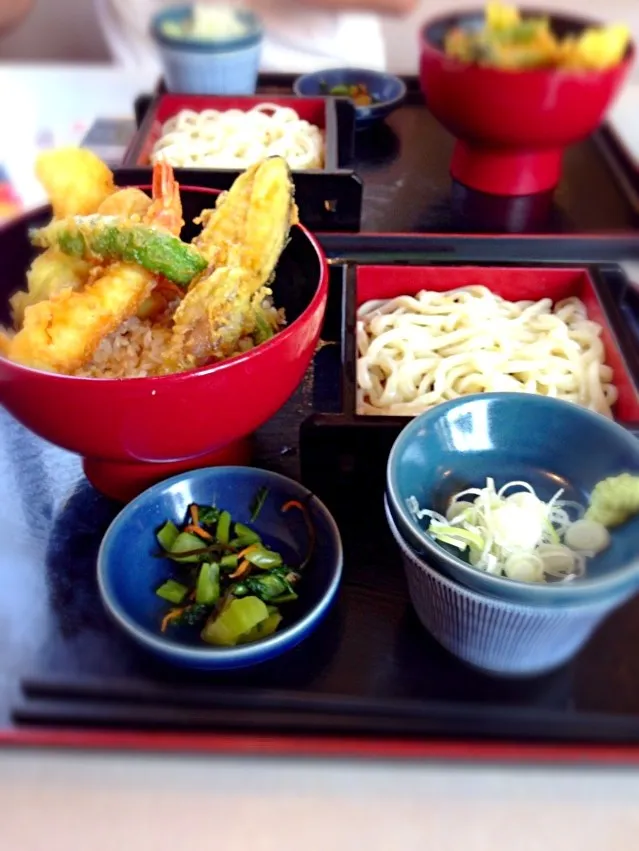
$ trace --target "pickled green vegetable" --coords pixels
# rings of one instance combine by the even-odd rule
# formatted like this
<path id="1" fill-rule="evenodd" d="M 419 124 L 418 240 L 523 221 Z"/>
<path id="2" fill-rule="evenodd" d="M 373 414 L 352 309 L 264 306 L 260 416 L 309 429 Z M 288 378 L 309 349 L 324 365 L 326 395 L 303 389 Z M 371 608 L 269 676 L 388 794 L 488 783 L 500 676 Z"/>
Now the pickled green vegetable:
<path id="1" fill-rule="evenodd" d="M 157 533 L 157 540 L 164 550 L 170 551 L 180 533 L 175 524 L 169 519 Z"/>
<path id="2" fill-rule="evenodd" d="M 254 523 L 262 510 L 268 496 L 269 490 L 265 487 L 261 487 L 257 492 L 251 504 L 251 516 L 250 521 Z"/>
<path id="3" fill-rule="evenodd" d="M 174 580 L 169 579 L 158 588 L 156 592 L 156 595 L 169 602 L 176 604 L 182 603 L 189 591 L 188 587 Z"/>
<path id="4" fill-rule="evenodd" d="M 207 643 L 219 646 L 235 646 L 243 636 L 269 617 L 268 608 L 259 598 L 252 596 L 232 600 L 220 614 L 211 617 L 202 631 L 201 637 Z"/>
<path id="5" fill-rule="evenodd" d="M 229 512 L 224 511 L 220 514 L 217 525 L 216 536 L 217 541 L 222 544 L 228 544 L 230 539 L 231 522 L 232 518 Z"/>
<path id="6" fill-rule="evenodd" d="M 271 601 L 278 597 L 290 593 L 292 589 L 284 577 L 273 573 L 266 574 L 248 578 L 245 583 L 252 593 L 258 596 L 265 601 Z"/>
<path id="7" fill-rule="evenodd" d="M 259 534 L 244 524 L 236 522 L 234 526 L 235 536 L 236 536 L 234 540 L 240 548 L 257 543 L 261 543 L 261 539 Z"/>
<path id="8" fill-rule="evenodd" d="M 212 563 L 206 563 L 201 566 L 197 581 L 195 599 L 198 604 L 214 605 L 218 600 L 220 596 L 220 583 L 219 579 L 220 569 L 218 564 Z"/>
<path id="9" fill-rule="evenodd" d="M 180 556 L 181 553 L 188 553 L 195 550 L 201 550 L 203 547 L 203 541 L 193 533 L 183 532 L 177 536 L 169 550 L 171 558 L 182 563 L 196 563 L 202 560 L 204 556 L 200 555 L 188 555 Z"/>
<path id="10" fill-rule="evenodd" d="M 240 637 L 237 643 L 242 644 L 250 643 L 267 637 L 274 634 L 282 620 L 282 616 L 277 610 L 273 613 L 269 614 L 267 618 L 259 623 L 252 629 Z"/>
<path id="11" fill-rule="evenodd" d="M 264 639 L 276 632 L 282 622 L 281 606 L 298 599 L 296 586 L 313 549 L 315 538 L 313 526 L 304 504 L 293 500 L 280 506 L 283 514 L 293 507 L 304 513 L 309 534 L 308 555 L 302 565 L 288 566 L 276 545 L 271 548 L 252 527 L 235 520 L 228 511 L 216 507 L 194 503 L 189 505 L 184 522 L 180 526 L 169 520 L 155 533 L 161 549 L 156 555 L 177 563 L 177 579 L 170 579 L 157 592 L 173 606 L 162 615 L 161 631 L 180 626 L 199 630 L 202 641 L 218 646 L 234 646 Z M 251 524 L 266 502 L 268 490 L 261 487 L 251 504 Z"/>
<path id="12" fill-rule="evenodd" d="M 214 526 L 218 520 L 221 512 L 217 508 L 210 506 L 198 505 L 199 523 L 205 526 Z"/>
<path id="13" fill-rule="evenodd" d="M 245 553 L 243 557 L 251 564 L 261 569 L 267 570 L 273 568 L 281 566 L 283 562 L 282 556 L 278 553 L 255 545 L 250 547 Z"/>
<path id="14" fill-rule="evenodd" d="M 293 602 L 299 598 L 296 592 L 292 591 L 270 599 L 272 603 L 278 605 L 289 602 Z"/>

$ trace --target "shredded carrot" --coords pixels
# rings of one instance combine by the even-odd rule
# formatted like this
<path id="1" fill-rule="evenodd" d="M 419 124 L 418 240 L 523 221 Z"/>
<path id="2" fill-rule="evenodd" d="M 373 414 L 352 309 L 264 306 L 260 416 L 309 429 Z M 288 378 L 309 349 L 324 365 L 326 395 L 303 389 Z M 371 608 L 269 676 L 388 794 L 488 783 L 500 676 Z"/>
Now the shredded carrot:
<path id="1" fill-rule="evenodd" d="M 168 627 L 171 622 L 177 618 L 184 612 L 186 607 L 179 607 L 170 610 L 167 614 L 162 620 L 161 625 L 161 632 L 164 633 Z"/>
<path id="2" fill-rule="evenodd" d="M 201 527 L 191 524 L 187 525 L 183 531 L 191 533 L 202 538 L 206 540 L 213 540 L 213 536 Z"/>
<path id="3" fill-rule="evenodd" d="M 248 561 L 244 560 L 240 564 L 238 568 L 231 574 L 230 573 L 230 578 L 234 579 L 244 577 L 250 570 L 251 566 Z"/>
<path id="4" fill-rule="evenodd" d="M 299 568 L 301 570 L 310 562 L 315 548 L 316 536 L 314 525 L 310 514 L 306 505 L 297 500 L 290 500 L 282 505 L 281 510 L 286 513 L 290 508 L 295 508 L 301 511 L 309 536 L 309 543 L 306 556 Z"/>
<path id="5" fill-rule="evenodd" d="M 200 526 L 199 519 L 199 510 L 198 505 L 194 503 L 190 505 L 189 510 L 193 526 Z"/>

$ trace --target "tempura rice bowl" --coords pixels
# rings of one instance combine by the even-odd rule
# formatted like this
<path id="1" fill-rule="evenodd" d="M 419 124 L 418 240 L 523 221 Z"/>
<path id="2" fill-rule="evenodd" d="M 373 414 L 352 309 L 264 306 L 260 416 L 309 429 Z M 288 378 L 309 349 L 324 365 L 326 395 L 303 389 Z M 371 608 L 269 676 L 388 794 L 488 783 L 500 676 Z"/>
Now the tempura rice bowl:
<path id="1" fill-rule="evenodd" d="M 138 378 L 70 376 L 38 371 L 0 358 L 0 402 L 18 420 L 36 434 L 54 444 L 85 457 L 85 469 L 96 464 L 108 467 L 107 483 L 93 481 L 112 495 L 119 493 L 117 480 L 128 477 L 128 465 L 136 469 L 136 492 L 172 472 L 209 464 L 217 452 L 254 432 L 281 408 L 298 386 L 312 358 L 320 335 L 328 291 L 328 269 L 321 247 L 302 225 L 292 228 L 291 239 L 278 264 L 273 289 L 274 310 L 284 309 L 287 324 L 269 341 L 212 366 L 161 376 L 144 377 L 146 368 L 154 363 L 166 337 L 162 328 L 131 319 L 97 349 L 91 369 L 97 371 L 108 358 L 136 364 Z M 27 233 L 51 217 L 49 206 L 15 219 L 0 229 L 0 249 L 4 257 L 0 278 L 0 325 L 10 325 L 8 298 L 18 289 L 24 288 L 26 271 L 35 253 Z M 211 203 L 215 190 L 181 187 L 185 221 L 189 222 Z M 184 239 L 190 239 L 195 231 L 186 226 Z M 140 358 L 140 343 L 144 341 L 144 358 Z"/>

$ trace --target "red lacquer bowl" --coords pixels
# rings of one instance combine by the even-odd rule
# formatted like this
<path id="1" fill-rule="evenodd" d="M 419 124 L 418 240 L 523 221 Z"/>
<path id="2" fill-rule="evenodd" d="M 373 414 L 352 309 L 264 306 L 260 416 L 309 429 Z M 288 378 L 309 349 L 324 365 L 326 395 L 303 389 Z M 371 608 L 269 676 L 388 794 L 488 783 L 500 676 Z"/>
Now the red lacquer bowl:
<path id="1" fill-rule="evenodd" d="M 0 358 L 0 401 L 19 422 L 49 442 L 84 456 L 84 469 L 92 484 L 109 496 L 126 500 L 156 481 L 183 470 L 219 463 L 246 463 L 248 459 L 248 437 L 280 409 L 299 385 L 317 346 L 328 295 L 328 268 L 322 251 L 315 239 L 301 226 L 296 226 L 278 265 L 273 289 L 276 306 L 285 308 L 288 324 L 282 332 L 255 349 L 214 366 L 157 378 L 105 379 L 78 378 L 36 371 Z M 51 210 L 44 208 L 13 221 L 0 230 L 0 323 L 9 324 L 8 297 L 24 285 L 26 270 L 34 253 L 28 238 L 28 229 L 49 220 Z M 190 222 L 203 208 L 213 206 L 214 189 L 181 188 L 185 221 Z M 189 240 L 194 230 L 183 234 Z"/>
<path id="2" fill-rule="evenodd" d="M 597 128 L 628 73 L 635 55 L 634 44 L 630 47 L 622 63 L 607 71 L 568 71 L 556 70 L 506 71 L 466 64 L 446 56 L 443 47 L 445 34 L 455 26 L 478 26 L 485 16 L 483 10 L 457 13 L 437 18 L 423 26 L 420 35 L 421 56 L 420 79 L 423 94 L 432 113 L 456 138 L 451 168 L 452 176 L 461 183 L 476 190 L 498 195 L 525 195 L 551 190 L 560 180 L 562 155 L 566 147 L 587 137 Z M 548 15 L 554 32 L 559 36 L 577 33 L 597 22 L 575 17 L 563 17 L 537 10 L 524 10 L 524 15 Z"/>

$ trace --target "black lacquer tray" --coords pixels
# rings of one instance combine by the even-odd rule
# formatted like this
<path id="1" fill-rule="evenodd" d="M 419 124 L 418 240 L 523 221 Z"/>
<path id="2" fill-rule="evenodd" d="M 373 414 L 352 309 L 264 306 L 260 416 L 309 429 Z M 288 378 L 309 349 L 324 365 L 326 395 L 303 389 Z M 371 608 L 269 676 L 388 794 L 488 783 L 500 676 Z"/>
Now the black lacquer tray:
<path id="1" fill-rule="evenodd" d="M 476 673 L 451 657 L 421 628 L 411 608 L 397 552 L 380 517 L 378 499 L 361 501 L 366 521 L 353 522 L 353 503 L 342 488 L 343 470 L 322 481 L 323 496 L 329 501 L 342 531 L 345 549 L 344 581 L 337 605 L 319 630 L 292 653 L 254 669 L 211 675 L 188 673 L 166 668 L 130 645 L 106 618 L 99 601 L 94 573 L 98 542 L 119 506 L 95 493 L 82 476 L 78 459 L 32 436 L 3 412 L 0 416 L 0 502 L 5 533 L 0 558 L 3 580 L 10 593 L 0 597 L 0 619 L 4 625 L 7 647 L 0 664 L 0 723 L 4 740 L 112 744 L 137 733 L 148 746 L 168 747 L 176 735 L 184 748 L 223 734 L 245 738 L 258 733 L 303 749 L 306 741 L 347 736 L 361 752 L 418 754 L 430 742 L 438 749 L 443 741 L 483 741 L 500 752 L 499 742 L 535 745 L 639 745 L 639 664 L 632 649 L 639 640 L 639 600 L 630 603 L 608 620 L 573 664 L 542 678 L 506 681 Z M 324 343 L 295 398 L 256 437 L 256 464 L 299 477 L 298 429 L 315 409 L 334 404 L 342 310 L 348 291 L 348 271 L 339 265 L 332 268 L 331 300 L 323 334 Z M 613 328 L 625 310 L 637 321 L 636 305 L 625 299 L 608 319 Z M 383 452 L 371 456 L 364 441 L 361 456 L 383 468 Z M 614 275 L 616 270 L 591 270 L 591 274 Z M 307 465 L 308 445 L 302 442 L 303 461 Z"/>
<path id="2" fill-rule="evenodd" d="M 447 168 L 453 141 L 427 113 L 412 79 L 407 103 L 378 128 L 356 138 L 353 167 L 365 183 L 361 228 L 379 235 L 324 234 L 321 238 L 333 260 L 329 306 L 319 351 L 300 388 L 284 409 L 255 436 L 255 464 L 309 481 L 321 491 L 338 519 L 345 547 L 344 580 L 336 607 L 315 634 L 289 654 L 255 669 L 210 675 L 188 673 L 164 667 L 129 644 L 107 619 L 98 599 L 94 566 L 100 538 L 120 507 L 96 493 L 82 476 L 79 459 L 38 439 L 0 410 L 0 513 L 3 523 L 0 570 L 6 592 L 0 598 L 4 651 L 0 659 L 0 743 L 25 744 L 360 756 L 639 761 L 639 598 L 612 615 L 572 664 L 539 679 L 507 680 L 485 676 L 456 661 L 423 630 L 411 608 L 398 554 L 381 518 L 379 471 L 384 467 L 384 447 L 348 455 L 324 439 L 317 418 L 343 416 L 352 386 L 343 377 L 353 307 L 349 282 L 359 264 L 470 264 L 478 268 L 507 265 L 584 267 L 599 281 L 610 327 L 622 343 L 629 372 L 637 368 L 631 351 L 639 346 L 639 304 L 614 262 L 639 257 L 633 209 L 592 139 L 568 151 L 562 184 L 553 198 L 503 201 L 473 194 L 451 184 Z M 377 476 L 370 489 L 353 474 L 367 454 Z M 290 92 L 291 78 L 262 79 L 263 92 Z M 365 521 L 355 522 L 352 495 L 361 497 Z M 339 464 L 319 472 L 322 454 Z"/>

